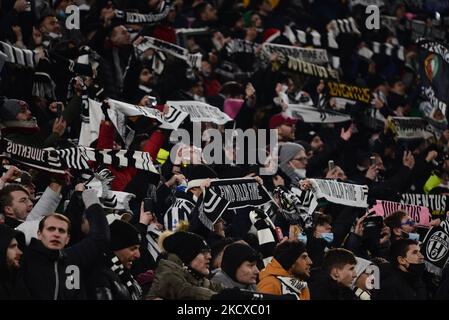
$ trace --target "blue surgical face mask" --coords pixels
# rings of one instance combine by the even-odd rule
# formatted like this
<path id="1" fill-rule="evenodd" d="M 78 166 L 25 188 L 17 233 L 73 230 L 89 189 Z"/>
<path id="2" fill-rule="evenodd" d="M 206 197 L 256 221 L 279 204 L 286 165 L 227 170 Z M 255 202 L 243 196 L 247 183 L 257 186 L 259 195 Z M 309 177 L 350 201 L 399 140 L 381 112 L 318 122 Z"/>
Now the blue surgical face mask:
<path id="1" fill-rule="evenodd" d="M 176 191 L 184 193 L 186 192 L 187 186 L 183 185 L 179 185 L 176 187 Z"/>
<path id="2" fill-rule="evenodd" d="M 302 233 L 298 235 L 298 240 L 304 243 L 305 246 L 307 243 L 307 235 L 304 233 Z"/>
<path id="3" fill-rule="evenodd" d="M 420 235 L 417 233 L 408 233 L 408 238 L 415 241 L 419 241 L 420 239 Z"/>
<path id="4" fill-rule="evenodd" d="M 334 234 L 332 233 L 321 233 L 321 237 L 327 242 L 330 244 L 333 242 L 334 238 Z"/>

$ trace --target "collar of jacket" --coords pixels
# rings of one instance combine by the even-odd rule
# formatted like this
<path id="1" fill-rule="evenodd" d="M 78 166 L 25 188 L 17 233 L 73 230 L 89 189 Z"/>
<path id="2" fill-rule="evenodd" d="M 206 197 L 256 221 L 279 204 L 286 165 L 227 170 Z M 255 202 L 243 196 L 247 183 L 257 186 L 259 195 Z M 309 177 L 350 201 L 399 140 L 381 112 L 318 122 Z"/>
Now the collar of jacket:
<path id="1" fill-rule="evenodd" d="M 231 288 L 236 287 L 247 290 L 256 291 L 255 285 L 248 285 L 240 283 L 235 281 L 230 277 L 221 269 L 219 269 L 215 274 L 211 281 L 213 282 L 217 282 L 224 285 L 225 287 L 229 287 Z"/>
<path id="2" fill-rule="evenodd" d="M 288 271 L 284 269 L 278 261 L 274 258 L 273 258 L 269 264 L 265 267 L 265 269 L 260 272 L 260 279 L 261 279 L 268 276 L 277 276 L 290 277 L 292 276 Z"/>
<path id="3" fill-rule="evenodd" d="M 63 250 L 51 249 L 48 248 L 43 245 L 42 241 L 38 240 L 39 239 L 32 238 L 29 247 L 29 249 L 34 251 L 45 256 L 51 260 L 52 261 L 56 261 L 60 260 L 61 261 L 65 259 L 65 255 Z"/>
<path id="4" fill-rule="evenodd" d="M 181 259 L 175 254 L 171 253 L 169 253 L 167 259 L 168 261 L 175 264 L 180 268 L 183 269 L 184 273 L 189 281 L 189 282 L 193 283 L 197 283 L 199 286 L 205 280 L 205 276 L 201 274 L 187 266 L 185 266 Z"/>
<path id="5" fill-rule="evenodd" d="M 291 181 L 291 185 L 296 186 L 297 186 L 299 182 L 302 178 L 298 175 L 296 174 L 294 169 L 287 164 L 279 164 L 279 166 L 281 170 L 284 174 L 288 176 L 288 177 Z"/>

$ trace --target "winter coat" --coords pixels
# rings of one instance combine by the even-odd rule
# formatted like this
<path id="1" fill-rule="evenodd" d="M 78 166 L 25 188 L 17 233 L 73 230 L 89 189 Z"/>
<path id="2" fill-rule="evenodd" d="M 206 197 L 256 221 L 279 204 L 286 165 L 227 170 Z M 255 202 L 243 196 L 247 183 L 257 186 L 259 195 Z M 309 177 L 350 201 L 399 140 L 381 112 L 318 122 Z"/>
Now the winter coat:
<path id="1" fill-rule="evenodd" d="M 385 281 L 381 282 L 379 291 L 375 298 L 377 300 L 427 300 L 427 292 L 425 284 L 422 279 L 422 278 L 414 274 L 396 269 L 392 273 Z"/>
<path id="2" fill-rule="evenodd" d="M 10 300 L 12 292 L 16 279 L 16 270 L 11 270 L 7 267 L 6 262 L 6 258 L 7 250 L 12 240 L 15 239 L 19 242 L 19 247 L 24 244 L 24 238 L 22 233 L 14 230 L 6 225 L 0 225 L 0 300 Z"/>
<path id="3" fill-rule="evenodd" d="M 350 288 L 343 285 L 339 283 L 333 279 L 325 272 L 320 270 L 315 274 L 313 274 L 309 283 L 310 289 L 310 294 L 311 300 L 355 300 L 356 298 L 353 292 Z"/>
<path id="4" fill-rule="evenodd" d="M 288 287 L 284 284 L 293 280 L 299 283 L 299 280 L 292 277 L 292 275 L 285 270 L 276 259 L 273 258 L 271 262 L 260 272 L 259 277 L 260 281 L 257 285 L 257 291 L 263 293 L 278 295 L 298 293 L 298 292 L 293 291 L 292 287 Z M 310 300 L 310 294 L 308 286 L 305 282 L 301 282 L 301 285 L 305 285 L 305 287 L 301 288 L 299 292 L 299 300 Z"/>
<path id="5" fill-rule="evenodd" d="M 208 300 L 219 291 L 223 289 L 221 285 L 213 283 L 206 278 L 198 279 L 185 268 L 180 258 L 174 254 L 169 254 L 167 259 L 162 259 L 160 260 L 155 272 L 155 277 L 147 299 L 159 298 L 166 299 L 206 300 Z"/>
<path id="6" fill-rule="evenodd" d="M 99 204 L 95 204 L 86 209 L 86 216 L 89 222 L 90 227 L 90 231 L 84 240 L 73 246 L 60 250 L 49 249 L 44 246 L 42 242 L 36 239 L 32 239 L 30 244 L 24 254 L 19 272 L 17 276 L 17 282 L 14 291 L 13 297 L 16 299 L 25 299 L 56 300 L 79 299 L 85 298 L 85 288 L 83 281 L 86 277 L 86 269 L 92 266 L 106 247 L 109 241 L 109 230 L 106 218 L 102 208 Z M 66 284 L 72 284 L 70 287 Z M 75 278 L 79 275 L 79 279 Z"/>
<path id="7" fill-rule="evenodd" d="M 129 271 L 120 263 L 113 264 L 111 259 L 115 259 L 115 261 L 119 261 L 117 257 L 111 253 L 107 253 L 98 262 L 95 269 L 92 272 L 87 284 L 88 290 L 88 298 L 95 300 L 140 300 L 142 292 L 140 287 L 136 280 L 131 275 Z"/>

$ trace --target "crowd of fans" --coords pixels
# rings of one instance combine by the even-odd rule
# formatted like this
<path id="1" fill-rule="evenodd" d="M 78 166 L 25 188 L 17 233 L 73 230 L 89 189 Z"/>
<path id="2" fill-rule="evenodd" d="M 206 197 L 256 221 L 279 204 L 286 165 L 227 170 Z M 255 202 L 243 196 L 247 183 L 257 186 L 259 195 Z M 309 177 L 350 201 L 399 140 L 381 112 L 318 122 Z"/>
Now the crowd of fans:
<path id="1" fill-rule="evenodd" d="M 93 121 L 92 112 L 100 116 L 96 137 L 85 147 L 149 153 L 156 172 L 108 161 L 89 161 L 89 169 L 68 169 L 63 173 L 27 165 L 27 161 L 10 155 L 2 148 L 0 187 L 0 299 L 91 299 L 95 300 L 196 299 L 399 300 L 449 299 L 449 281 L 445 267 L 438 274 L 425 267 L 422 244 L 430 227 L 448 228 L 446 213 L 431 216 L 427 229 L 416 223 L 409 211 L 396 211 L 384 218 L 367 214 L 369 209 L 319 200 L 313 211 L 300 197 L 313 189 L 315 178 L 366 186 L 369 205 L 379 200 L 399 201 L 402 194 L 449 194 L 449 131 L 445 115 L 430 106 L 420 95 L 418 53 L 410 23 L 418 20 L 429 26 L 436 20 L 441 34 L 449 30 L 444 18 L 449 11 L 449 1 L 385 1 L 380 15 L 394 17 L 392 29 L 382 24 L 378 30 L 365 29 L 365 1 L 323 0 L 168 1 L 160 0 L 0 0 L 0 123 L 2 140 L 34 148 L 64 150 L 80 145 L 85 123 Z M 226 123 L 201 122 L 201 134 L 208 129 L 276 130 L 278 140 L 277 170 L 268 176 L 259 174 L 265 163 L 235 163 L 238 145 L 218 146 L 228 163 L 206 163 L 201 152 L 215 140 L 205 138 L 200 146 L 186 145 L 181 156 L 173 156 L 175 142 L 169 138 L 175 130 L 165 128 L 157 118 L 127 115 L 118 127 L 112 116 L 112 99 L 157 112 L 162 119 L 170 112 L 166 101 L 195 101 L 213 105 L 232 119 Z M 286 30 L 316 30 L 324 40 L 333 20 L 353 18 L 360 32 L 338 35 L 339 51 L 327 51 L 340 60 L 337 69 L 340 82 L 370 89 L 373 98 L 368 104 L 352 103 L 328 95 L 327 79 L 289 69 L 277 53 L 264 58 L 262 44 L 272 43 L 295 47 L 311 47 L 298 41 L 293 43 Z M 203 199 L 213 180 L 251 178 L 266 189 L 272 200 L 261 207 L 248 206 L 226 210 L 210 227 L 202 220 Z M 397 138 L 388 117 L 430 117 L 438 127 L 431 136 L 413 140 Z M 348 116 L 348 122 L 312 122 L 289 113 L 289 105 L 303 105 Z M 360 53 L 374 41 L 404 47 L 404 58 L 377 53 L 368 57 Z M 187 49 L 181 57 L 153 48 L 139 50 L 149 36 Z M 273 243 L 266 252 L 259 223 L 264 221 Z M 239 39 L 255 50 L 230 50 L 232 42 Z M 187 117 L 179 128 L 194 132 L 192 121 Z M 201 61 L 191 64 L 188 58 L 201 54 Z M 72 28 L 70 22 L 79 15 L 79 27 Z M 6 48 L 15 48 L 12 59 Z M 65 11 L 73 4 L 78 10 Z"/>

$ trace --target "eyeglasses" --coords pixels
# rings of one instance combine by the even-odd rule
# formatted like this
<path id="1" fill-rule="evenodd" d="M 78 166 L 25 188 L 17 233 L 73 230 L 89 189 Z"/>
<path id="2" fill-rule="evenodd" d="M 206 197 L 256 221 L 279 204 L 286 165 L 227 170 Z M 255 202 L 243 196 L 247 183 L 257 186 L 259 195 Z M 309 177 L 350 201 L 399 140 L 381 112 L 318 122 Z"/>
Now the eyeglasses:
<path id="1" fill-rule="evenodd" d="M 300 157 L 298 158 L 294 158 L 291 160 L 296 160 L 302 162 L 304 162 L 308 160 L 308 158 L 306 157 Z"/>
<path id="2" fill-rule="evenodd" d="M 405 225 L 414 226 L 415 224 L 415 222 L 413 220 L 409 219 L 410 220 L 405 221 L 407 222 L 401 223 L 401 226 Z"/>

